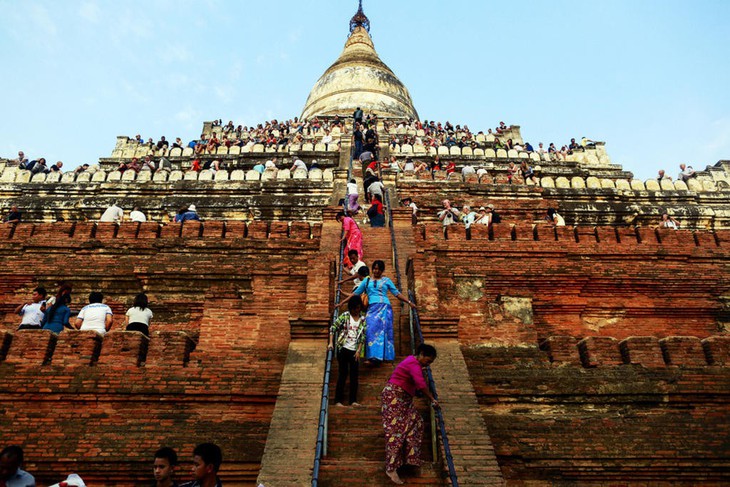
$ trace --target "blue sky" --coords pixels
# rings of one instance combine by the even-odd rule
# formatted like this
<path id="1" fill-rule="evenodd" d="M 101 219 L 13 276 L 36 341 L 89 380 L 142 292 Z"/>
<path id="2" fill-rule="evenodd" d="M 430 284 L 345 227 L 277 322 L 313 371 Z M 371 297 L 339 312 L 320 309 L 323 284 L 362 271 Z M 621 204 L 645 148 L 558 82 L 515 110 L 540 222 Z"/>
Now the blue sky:
<path id="1" fill-rule="evenodd" d="M 729 1 L 509 1 L 365 0 L 364 9 L 372 24 L 371 32 L 378 53 L 409 89 L 421 118 L 468 124 L 474 131 L 496 126 L 499 121 L 520 125 L 526 141 L 565 144 L 571 136 L 605 140 L 612 159 L 643 179 L 654 177 L 661 167 L 674 176 L 681 161 L 702 169 L 730 156 L 730 31 L 726 24 L 730 11 Z M 29 157 L 63 161 L 70 167 L 111 155 L 117 134 L 190 139 L 198 136 L 204 120 L 219 118 L 245 124 L 298 116 L 314 82 L 341 52 L 358 2 L 350 0 L 328 0 L 263 2 L 210 0 L 80 1 L 0 0 L 0 50 L 5 68 L 0 80 L 4 111 L 0 121 L 0 156 L 11 157 L 21 148 Z"/>

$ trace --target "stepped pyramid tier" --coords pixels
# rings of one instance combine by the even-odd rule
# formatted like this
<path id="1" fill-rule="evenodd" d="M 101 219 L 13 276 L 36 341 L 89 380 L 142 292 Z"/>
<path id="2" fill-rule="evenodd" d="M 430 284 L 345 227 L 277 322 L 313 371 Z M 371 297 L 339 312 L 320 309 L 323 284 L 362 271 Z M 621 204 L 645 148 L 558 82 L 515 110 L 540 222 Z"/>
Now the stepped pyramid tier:
<path id="1" fill-rule="evenodd" d="M 350 23 L 350 35 L 340 56 L 325 72 L 316 83 L 311 91 L 301 115 L 303 119 L 324 115 L 349 115 L 358 107 L 367 112 L 373 112 L 382 117 L 412 118 L 417 119 L 418 115 L 408 90 L 388 66 L 382 62 L 375 50 L 373 42 L 369 34 L 369 21 L 362 11 L 362 4 Z"/>

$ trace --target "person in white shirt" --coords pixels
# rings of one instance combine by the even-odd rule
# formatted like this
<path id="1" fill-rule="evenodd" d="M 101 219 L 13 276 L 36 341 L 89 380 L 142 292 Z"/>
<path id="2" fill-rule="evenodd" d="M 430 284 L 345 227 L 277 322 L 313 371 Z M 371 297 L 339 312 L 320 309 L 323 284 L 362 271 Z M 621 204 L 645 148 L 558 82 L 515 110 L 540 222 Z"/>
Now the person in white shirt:
<path id="1" fill-rule="evenodd" d="M 14 312 L 22 317 L 21 323 L 18 330 L 31 329 L 41 329 L 41 322 L 44 316 L 46 308 L 46 300 L 47 292 L 43 287 L 39 287 L 34 290 L 31 301 L 17 306 Z"/>
<path id="2" fill-rule="evenodd" d="M 265 169 L 277 169 L 276 165 L 277 159 L 275 156 L 274 158 L 266 161 L 265 165 Z"/>
<path id="3" fill-rule="evenodd" d="M 361 282 L 358 272 L 361 267 L 367 268 L 367 266 L 359 257 L 357 250 L 352 249 L 348 252 L 348 256 L 352 265 L 349 271 L 351 275 L 348 277 L 339 281 L 339 285 L 353 280 L 354 289 L 358 287 Z"/>
<path id="4" fill-rule="evenodd" d="M 141 211 L 139 207 L 135 206 L 133 210 L 130 214 L 130 220 L 133 222 L 146 222 L 147 220 L 146 215 Z"/>
<path id="5" fill-rule="evenodd" d="M 16 445 L 12 445 L 4 448 L 0 453 L 0 485 L 8 487 L 35 487 L 36 483 L 33 476 L 20 468 L 24 460 L 24 453 L 21 447 Z"/>
<path id="6" fill-rule="evenodd" d="M 308 169 L 305 163 L 301 159 L 297 158 L 296 157 L 291 168 L 290 169 L 291 173 L 298 169 L 301 169 L 305 171 L 305 172 L 309 170 Z"/>
<path id="7" fill-rule="evenodd" d="M 548 208 L 547 212 L 546 219 L 550 224 L 557 227 L 562 226 L 566 226 L 564 218 L 560 215 L 557 212 L 554 208 Z"/>
<path id="8" fill-rule="evenodd" d="M 112 203 L 112 205 L 107 208 L 102 215 L 99 221 L 102 222 L 122 222 L 124 218 L 124 212 L 116 203 Z"/>
<path id="9" fill-rule="evenodd" d="M 152 311 L 148 308 L 148 299 L 145 293 L 140 293 L 135 298 L 133 306 L 126 311 L 126 331 L 138 331 L 149 337 L 149 326 L 151 318 L 154 316 Z"/>
<path id="10" fill-rule="evenodd" d="M 103 335 L 112 328 L 113 311 L 107 305 L 102 303 L 104 297 L 101 292 L 91 292 L 89 295 L 89 304 L 81 309 L 78 315 L 74 326 L 81 331 L 92 330 Z"/>

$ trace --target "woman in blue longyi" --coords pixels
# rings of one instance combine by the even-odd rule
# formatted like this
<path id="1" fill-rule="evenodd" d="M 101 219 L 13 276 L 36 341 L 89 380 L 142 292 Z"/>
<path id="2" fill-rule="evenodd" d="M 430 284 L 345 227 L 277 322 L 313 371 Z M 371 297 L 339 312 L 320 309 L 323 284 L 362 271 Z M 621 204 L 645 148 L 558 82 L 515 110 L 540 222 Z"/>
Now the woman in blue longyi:
<path id="1" fill-rule="evenodd" d="M 361 295 L 366 292 L 368 299 L 368 309 L 366 317 L 366 360 L 373 361 L 391 361 L 395 359 L 395 352 L 393 334 L 393 312 L 388 296 L 388 292 L 392 293 L 396 298 L 415 309 L 415 304 L 403 296 L 390 279 L 382 275 L 386 264 L 381 260 L 377 260 L 372 263 L 371 275 L 363 280 L 359 286 L 355 289 L 353 295 Z"/>

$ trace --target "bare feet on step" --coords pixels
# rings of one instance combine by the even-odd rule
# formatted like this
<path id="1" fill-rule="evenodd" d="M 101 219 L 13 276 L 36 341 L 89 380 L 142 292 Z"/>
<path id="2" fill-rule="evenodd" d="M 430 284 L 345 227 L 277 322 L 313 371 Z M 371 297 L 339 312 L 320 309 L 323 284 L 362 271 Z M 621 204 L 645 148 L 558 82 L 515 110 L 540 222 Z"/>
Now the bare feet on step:
<path id="1" fill-rule="evenodd" d="M 400 478 L 397 472 L 398 471 L 387 471 L 386 469 L 386 475 L 390 478 L 392 482 L 399 485 L 403 485 L 404 481 Z"/>

